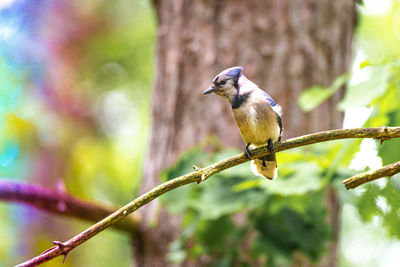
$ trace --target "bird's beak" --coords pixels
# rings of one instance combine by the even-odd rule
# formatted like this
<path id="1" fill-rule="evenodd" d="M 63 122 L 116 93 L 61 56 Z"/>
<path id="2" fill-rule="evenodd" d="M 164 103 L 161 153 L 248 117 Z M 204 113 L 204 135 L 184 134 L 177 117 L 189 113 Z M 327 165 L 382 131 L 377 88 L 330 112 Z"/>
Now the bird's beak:
<path id="1" fill-rule="evenodd" d="M 217 88 L 213 86 L 211 86 L 203 92 L 203 95 L 209 94 L 215 92 Z"/>

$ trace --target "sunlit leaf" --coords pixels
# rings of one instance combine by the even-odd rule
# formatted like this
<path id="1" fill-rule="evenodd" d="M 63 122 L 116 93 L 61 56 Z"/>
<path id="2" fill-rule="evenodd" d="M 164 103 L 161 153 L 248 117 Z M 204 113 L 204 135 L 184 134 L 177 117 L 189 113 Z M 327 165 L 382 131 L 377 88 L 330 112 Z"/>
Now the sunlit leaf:
<path id="1" fill-rule="evenodd" d="M 362 69 L 371 65 L 371 62 L 367 59 L 368 60 L 364 60 L 364 61 L 360 63 L 360 69 Z"/>
<path id="2" fill-rule="evenodd" d="M 372 69 L 371 70 L 370 78 L 367 80 L 354 85 L 348 85 L 345 95 L 344 99 L 338 104 L 338 109 L 343 110 L 347 107 L 365 106 L 369 106 L 373 102 L 375 98 L 381 96 L 385 92 L 390 74 L 390 66 L 383 66 L 378 66 L 368 67 Z"/>
<path id="3" fill-rule="evenodd" d="M 327 88 L 319 86 L 313 86 L 313 87 L 307 89 L 307 90 L 303 91 L 298 100 L 298 104 L 303 111 L 308 112 L 312 110 L 318 106 L 336 92 Z"/>
<path id="4" fill-rule="evenodd" d="M 336 78 L 330 87 L 314 86 L 302 92 L 298 100 L 299 107 L 304 111 L 308 112 L 314 109 L 318 106 L 325 101 L 340 89 L 349 79 L 349 75 L 345 74 L 340 76 Z"/>

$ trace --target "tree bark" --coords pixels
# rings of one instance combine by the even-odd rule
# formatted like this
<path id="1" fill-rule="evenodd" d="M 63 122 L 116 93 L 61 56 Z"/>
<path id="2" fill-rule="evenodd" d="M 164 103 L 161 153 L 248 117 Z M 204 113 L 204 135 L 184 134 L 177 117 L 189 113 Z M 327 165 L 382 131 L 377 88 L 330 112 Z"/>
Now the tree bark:
<path id="1" fill-rule="evenodd" d="M 272 96 L 283 108 L 283 116 L 284 138 L 327 129 L 337 128 L 341 126 L 342 116 L 335 108 L 343 93 L 339 92 L 311 113 L 303 113 L 296 103 L 301 91 L 312 85 L 330 85 L 335 78 L 348 70 L 351 59 L 351 46 L 356 14 L 354 1 L 346 0 L 250 0 L 246 1 L 234 0 L 225 1 L 155 0 L 154 4 L 158 21 L 157 67 L 153 101 L 151 142 L 145 166 L 142 193 L 160 183 L 158 176 L 159 172 L 174 162 L 180 153 L 212 135 L 220 139 L 225 146 L 245 147 L 234 121 L 229 105 L 216 97 L 203 97 L 202 92 L 210 84 L 213 77 L 225 68 L 236 65 L 244 65 L 244 74 Z M 160 222 L 151 229 L 152 233 L 140 239 L 135 259 L 143 266 L 166 266 L 170 265 L 165 258 L 169 243 L 178 237 L 180 232 L 180 220 L 178 216 L 172 216 L 159 206 L 156 200 L 142 209 L 145 225 Z M 339 223 L 339 206 L 334 192 L 328 191 L 327 204 L 331 212 L 330 220 L 335 230 Z M 336 236 L 328 256 L 324 261 L 329 266 L 334 266 L 336 261 L 337 231 Z"/>

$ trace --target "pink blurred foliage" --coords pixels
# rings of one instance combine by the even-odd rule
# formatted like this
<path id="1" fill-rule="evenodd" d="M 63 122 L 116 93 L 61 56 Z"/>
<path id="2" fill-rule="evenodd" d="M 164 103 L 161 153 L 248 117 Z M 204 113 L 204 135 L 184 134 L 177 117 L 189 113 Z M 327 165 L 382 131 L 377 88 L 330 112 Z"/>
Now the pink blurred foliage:
<path id="1" fill-rule="evenodd" d="M 107 23 L 100 9 L 102 1 L 90 6 L 89 10 L 81 9 L 80 1 L 58 0 L 56 1 L 42 1 L 38 3 L 34 1 L 22 1 L 25 3 L 16 3 L 8 8 L 12 11 L 13 7 L 19 11 L 14 13 L 21 17 L 17 35 L 19 39 L 10 40 L 10 48 L 19 49 L 19 53 L 12 52 L 7 54 L 16 62 L 23 63 L 20 67 L 28 77 L 25 81 L 25 97 L 34 98 L 44 111 L 52 116 L 57 123 L 48 126 L 49 131 L 41 138 L 36 138 L 22 148 L 25 157 L 29 159 L 29 173 L 27 179 L 48 188 L 56 188 L 60 186 L 60 181 L 64 179 L 69 158 L 69 152 L 75 140 L 85 135 L 97 133 L 97 124 L 93 115 L 93 98 L 90 87 L 84 86 L 81 68 L 86 65 L 85 54 L 92 39 L 107 28 Z M 70 236 L 70 231 L 57 220 L 29 211 L 19 224 L 25 226 L 18 231 L 18 235 L 26 240 L 20 246 L 22 254 L 33 255 L 49 245 L 40 241 L 52 239 L 39 237 L 43 235 L 56 236 L 60 239 L 65 239 Z M 44 139 L 68 131 L 68 138 L 59 139 L 55 142 L 49 142 Z M 9 18 L 10 24 L 13 17 L 10 14 Z M 36 116 L 44 115 L 39 112 Z"/>
<path id="2" fill-rule="evenodd" d="M 68 164 L 68 152 L 71 147 L 71 142 L 80 136 L 97 132 L 97 125 L 93 116 L 93 97 L 90 89 L 82 83 L 81 67 L 85 65 L 85 54 L 93 37 L 100 33 L 108 26 L 99 9 L 102 3 L 90 6 L 90 10 L 83 10 L 77 1 L 60 0 L 47 2 L 46 12 L 36 12 L 41 17 L 35 19 L 41 22 L 36 24 L 36 33 L 34 43 L 38 44 L 37 49 L 41 57 L 37 58 L 42 73 L 33 79 L 37 81 L 27 94 L 37 97 L 38 102 L 59 122 L 50 126 L 52 132 L 46 133 L 50 136 L 58 133 L 67 131 L 73 137 L 49 143 L 42 139 L 37 139 L 38 144 L 29 144 L 34 147 L 34 155 L 29 156 L 32 160 L 31 165 L 30 180 L 36 181 L 49 187 L 54 187 L 57 179 L 64 178 L 65 169 Z M 70 132 L 72 127 L 75 132 Z"/>
<path id="3" fill-rule="evenodd" d="M 46 73 L 43 86 L 41 91 L 47 103 L 52 110 L 60 116 L 67 116 L 71 119 L 84 124 L 90 127 L 95 127 L 91 113 L 91 102 L 89 90 L 80 84 L 80 67 L 85 64 L 85 53 L 88 48 L 88 44 L 96 34 L 101 33 L 106 26 L 106 22 L 103 17 L 93 10 L 86 12 L 78 9 L 80 6 L 72 1 L 63 0 L 54 2 L 51 10 L 47 15 L 43 24 L 41 32 L 44 47 L 47 52 L 45 65 Z"/>

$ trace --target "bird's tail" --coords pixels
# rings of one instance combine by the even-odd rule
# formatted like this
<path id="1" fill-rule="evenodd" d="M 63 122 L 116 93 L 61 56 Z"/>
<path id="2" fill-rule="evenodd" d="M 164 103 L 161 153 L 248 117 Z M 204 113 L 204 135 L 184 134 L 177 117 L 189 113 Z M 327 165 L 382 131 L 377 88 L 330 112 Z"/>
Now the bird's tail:
<path id="1" fill-rule="evenodd" d="M 251 169 L 255 175 L 262 176 L 266 177 L 266 178 L 271 180 L 277 177 L 277 165 L 275 152 L 264 157 L 255 159 L 251 161 Z"/>

